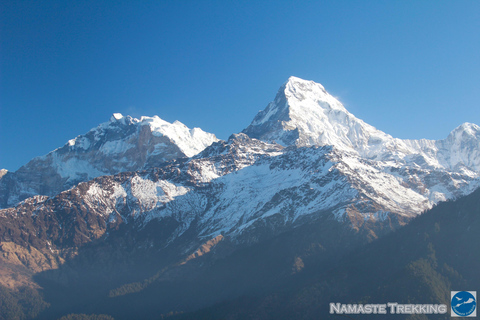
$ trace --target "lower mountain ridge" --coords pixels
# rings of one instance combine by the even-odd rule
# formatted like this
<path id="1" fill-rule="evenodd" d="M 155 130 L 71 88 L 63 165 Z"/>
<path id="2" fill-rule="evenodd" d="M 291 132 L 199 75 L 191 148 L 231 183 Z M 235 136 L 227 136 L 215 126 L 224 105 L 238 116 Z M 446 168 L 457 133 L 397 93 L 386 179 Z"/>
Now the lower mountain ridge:
<path id="1" fill-rule="evenodd" d="M 478 251 L 479 237 L 476 231 L 480 223 L 480 189 L 455 201 L 444 202 L 414 219 L 407 225 L 372 241 L 367 240 L 370 230 L 380 226 L 370 225 L 357 231 L 334 219 L 326 218 L 288 230 L 261 242 L 239 245 L 221 237 L 206 243 L 192 256 L 183 259 L 177 253 L 186 242 L 179 242 L 170 250 L 158 250 L 163 237 L 176 227 L 175 223 L 150 226 L 134 233 L 127 223 L 105 240 L 92 242 L 82 248 L 74 258 L 67 261 L 57 269 L 37 273 L 34 278 L 43 289 L 35 289 L 42 294 L 29 294 L 39 304 L 46 300 L 50 305 L 38 314 L 38 319 L 56 319 L 69 314 L 103 314 L 119 319 L 337 319 L 329 313 L 329 302 L 352 303 L 385 303 L 394 301 L 403 304 L 449 304 L 450 291 L 473 290 L 480 285 Z M 407 315 L 395 315 L 399 319 L 449 319 L 450 315 Z M 355 319 L 371 319 L 382 315 L 351 315 Z M 3 288 L 4 295 L 19 296 Z"/>
<path id="2" fill-rule="evenodd" d="M 480 237 L 477 231 L 480 226 L 480 188 L 473 193 L 455 201 L 444 202 L 413 220 L 406 226 L 370 243 L 355 248 L 325 262 L 318 253 L 306 263 L 302 260 L 303 256 L 295 256 L 293 270 L 297 270 L 301 265 L 301 272 L 293 272 L 265 294 L 247 294 L 235 299 L 226 299 L 222 302 L 203 310 L 172 317 L 172 319 L 338 319 L 347 317 L 354 319 L 381 319 L 386 316 L 397 319 L 450 319 L 450 291 L 475 291 L 480 285 L 479 267 Z M 400 304 L 444 304 L 448 307 L 447 314 L 394 314 L 380 315 L 370 314 L 340 315 L 330 314 L 329 303 L 360 304 L 384 304 L 388 302 L 396 302 Z"/>

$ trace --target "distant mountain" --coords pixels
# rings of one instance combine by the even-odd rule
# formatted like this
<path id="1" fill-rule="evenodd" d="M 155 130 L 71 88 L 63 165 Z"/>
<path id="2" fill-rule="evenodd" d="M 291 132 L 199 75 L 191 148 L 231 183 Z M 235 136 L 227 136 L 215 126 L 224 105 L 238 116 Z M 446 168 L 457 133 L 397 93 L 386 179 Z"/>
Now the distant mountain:
<path id="1" fill-rule="evenodd" d="M 13 173 L 2 172 L 0 176 L 0 207 L 10 207 L 31 196 L 42 195 L 52 196 L 81 182 L 90 180 L 99 176 L 116 174 L 120 172 L 141 170 L 147 168 L 158 166 L 167 161 L 183 157 L 190 157 L 198 153 L 218 139 L 213 134 L 207 133 L 198 128 L 190 129 L 177 120 L 172 124 L 161 119 L 157 116 L 136 118 L 115 113 L 108 122 L 101 124 L 87 133 L 70 140 L 62 147 L 55 150 L 44 156 L 35 158 Z"/>
<path id="2" fill-rule="evenodd" d="M 15 173 L 7 173 L 0 179 L 0 195 L 8 208 L 0 210 L 1 284 L 6 287 L 42 286 L 49 302 L 53 304 L 44 318 L 56 318 L 82 306 L 92 305 L 85 312 L 99 312 L 127 318 L 143 314 L 152 308 L 157 312 L 190 311 L 253 291 L 273 290 L 278 279 L 286 280 L 291 273 L 298 273 L 310 264 L 329 265 L 348 252 L 395 230 L 442 201 L 459 198 L 470 193 L 479 186 L 480 127 L 472 124 L 461 125 L 444 140 L 400 140 L 383 133 L 353 116 L 319 84 L 292 77 L 281 88 L 274 101 L 267 106 L 242 133 L 234 134 L 225 142 L 198 129 L 190 130 L 179 122 L 170 124 L 157 117 L 136 119 L 115 114 L 110 121 L 43 157 L 36 158 Z M 116 312 L 116 308 L 133 302 L 146 308 L 144 313 L 136 308 Z M 70 294 L 57 295 L 68 287 Z"/>

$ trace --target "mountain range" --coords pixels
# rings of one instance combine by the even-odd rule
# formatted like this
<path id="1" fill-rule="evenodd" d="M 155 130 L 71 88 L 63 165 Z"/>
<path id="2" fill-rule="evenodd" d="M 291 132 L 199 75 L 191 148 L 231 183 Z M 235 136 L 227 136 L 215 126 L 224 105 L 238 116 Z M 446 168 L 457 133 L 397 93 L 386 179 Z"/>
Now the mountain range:
<path id="1" fill-rule="evenodd" d="M 313 265 L 339 261 L 347 254 L 373 241 L 380 241 L 418 216 L 443 201 L 450 201 L 471 194 L 479 185 L 480 163 L 480 127 L 466 122 L 456 128 L 443 140 L 405 140 L 394 138 L 355 117 L 319 83 L 290 77 L 267 107 L 258 113 L 247 128 L 224 141 L 198 128 L 190 129 L 178 121 L 171 124 L 156 116 L 137 119 L 119 114 L 85 134 L 70 140 L 62 147 L 33 160 L 13 173 L 2 171 L 0 181 L 0 246 L 2 263 L 0 283 L 5 289 L 34 288 L 53 306 L 38 314 L 46 318 L 59 317 L 73 311 L 106 312 L 121 318 L 136 315 L 150 319 L 151 308 L 159 314 L 171 311 L 190 311 L 253 292 L 266 294 L 278 289 L 276 284 Z M 129 299 L 133 299 L 138 307 L 116 312 Z M 69 288 L 70 294 L 58 295 L 59 288 Z M 163 302 L 156 304 L 151 297 L 161 297 Z"/>

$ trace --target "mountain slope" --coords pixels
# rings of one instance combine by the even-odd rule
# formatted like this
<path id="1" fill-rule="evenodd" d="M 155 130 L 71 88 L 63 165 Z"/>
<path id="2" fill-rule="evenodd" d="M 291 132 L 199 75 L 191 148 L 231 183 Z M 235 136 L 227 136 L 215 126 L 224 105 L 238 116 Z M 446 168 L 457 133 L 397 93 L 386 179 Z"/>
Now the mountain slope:
<path id="1" fill-rule="evenodd" d="M 164 162 L 181 157 L 190 157 L 198 153 L 217 140 L 213 134 L 207 133 L 198 128 L 190 129 L 176 120 L 172 125 L 156 116 L 152 117 L 143 117 L 138 119 L 116 113 L 111 118 L 109 122 L 103 123 L 85 134 L 68 141 L 68 143 L 44 156 L 35 158 L 13 173 L 7 173 L 0 178 L 0 207 L 9 207 L 29 197 L 36 195 L 54 195 L 83 181 L 87 181 L 99 176 L 115 174 L 120 172 L 141 170 L 147 168 L 157 166 Z"/>
<path id="2" fill-rule="evenodd" d="M 12 259 L 16 255 L 5 255 L 6 262 L 15 263 L 37 271 L 56 268 L 73 253 L 92 242 L 104 239 L 124 225 L 138 232 L 158 223 L 170 225 L 171 230 L 160 240 L 162 250 L 182 243 L 183 260 L 195 253 L 204 242 L 219 236 L 238 245 L 262 242 L 296 227 L 328 219 L 340 222 L 353 230 L 362 231 L 370 240 L 398 227 L 435 204 L 424 195 L 429 191 L 424 186 L 429 183 L 460 196 L 469 186 L 464 177 L 444 171 L 431 172 L 397 166 L 389 168 L 395 175 L 385 173 L 376 161 L 360 159 L 355 153 L 340 152 L 332 147 L 284 147 L 250 138 L 243 133 L 231 137 L 227 142 L 221 141 L 215 143 L 193 158 L 173 160 L 158 168 L 99 177 L 52 197 L 39 196 L 28 199 L 13 208 L 0 210 L 0 234 L 2 243 L 7 243 L 6 250 L 14 245 L 19 247 L 12 251 L 35 247 L 35 256 L 23 253 L 24 259 Z"/>
<path id="3" fill-rule="evenodd" d="M 344 317 L 329 314 L 329 303 L 361 304 L 396 302 L 400 304 L 443 304 L 450 305 L 450 291 L 473 290 L 480 285 L 480 278 L 477 271 L 480 266 L 478 257 L 480 237 L 477 231 L 480 227 L 480 188 L 471 194 L 455 201 L 442 203 L 415 219 L 406 226 L 369 244 L 334 257 L 325 264 L 319 253 L 307 257 L 298 252 L 302 268 L 299 272 L 287 277 L 266 295 L 253 294 L 219 304 L 203 310 L 185 315 L 170 317 L 174 319 L 319 319 L 333 319 Z M 387 315 L 401 319 L 451 319 L 448 314 L 412 315 Z M 371 319 L 373 315 L 349 315 L 356 319 Z"/>
<path id="4" fill-rule="evenodd" d="M 466 123 L 453 130 L 445 140 L 403 140 L 395 138 L 367 124 L 347 111 L 343 105 L 326 91 L 322 85 L 290 76 L 288 81 L 280 88 L 274 100 L 264 110 L 259 112 L 251 123 L 243 132 L 251 137 L 269 142 L 274 141 L 285 146 L 317 146 L 332 145 L 337 151 L 356 155 L 360 162 L 371 162 L 373 167 L 379 174 L 391 176 L 423 196 L 433 203 L 467 194 L 477 187 L 480 170 L 480 127 L 474 124 Z"/>

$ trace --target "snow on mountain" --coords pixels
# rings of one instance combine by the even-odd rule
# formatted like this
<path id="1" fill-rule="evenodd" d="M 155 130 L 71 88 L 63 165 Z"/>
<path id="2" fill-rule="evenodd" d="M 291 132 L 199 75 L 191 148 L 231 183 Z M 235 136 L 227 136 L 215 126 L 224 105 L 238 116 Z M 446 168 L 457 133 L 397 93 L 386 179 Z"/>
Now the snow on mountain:
<path id="1" fill-rule="evenodd" d="M 281 87 L 274 100 L 264 110 L 259 112 L 252 122 L 243 132 L 252 137 L 266 141 L 275 141 L 285 146 L 293 145 L 300 146 L 318 146 L 331 145 L 340 150 L 358 153 L 363 158 L 381 160 L 393 160 L 406 162 L 415 161 L 420 161 L 429 166 L 454 170 L 470 170 L 478 173 L 480 169 L 480 161 L 478 155 L 480 144 L 480 128 L 476 125 L 466 123 L 457 128 L 444 140 L 435 141 L 431 140 L 403 140 L 395 138 L 377 129 L 352 115 L 345 108 L 338 100 L 329 94 L 321 84 L 294 77 L 290 77 L 288 81 Z"/>
<path id="2" fill-rule="evenodd" d="M 359 229 L 370 221 L 385 222 L 391 227 L 402 224 L 439 202 L 468 194 L 479 186 L 479 126 L 464 123 L 443 140 L 406 140 L 396 139 L 355 118 L 319 84 L 292 77 L 280 90 L 274 101 L 258 114 L 244 133 L 232 135 L 228 141 L 216 141 L 215 137 L 198 129 L 190 130 L 179 122 L 170 124 L 157 117 L 136 119 L 115 114 L 110 121 L 71 141 L 65 146 L 37 160 L 47 162 L 64 180 L 81 167 L 86 178 L 120 168 L 138 168 L 147 170 L 101 177 L 38 203 L 25 202 L 1 213 L 6 216 L 19 212 L 40 212 L 74 206 L 100 217 L 106 224 L 135 221 L 144 226 L 154 220 L 173 219 L 177 226 L 169 241 L 173 241 L 185 233 L 205 239 L 223 235 L 227 237 L 249 241 L 327 216 Z M 178 157 L 196 154 L 190 158 Z"/>
<path id="3" fill-rule="evenodd" d="M 322 251 L 329 242 L 341 249 L 351 241 L 378 237 L 402 225 L 439 202 L 469 194 L 480 185 L 480 127 L 467 123 L 456 128 L 444 140 L 400 140 L 380 131 L 353 116 L 319 84 L 293 77 L 281 87 L 274 101 L 267 106 L 242 133 L 234 134 L 225 142 L 197 128 L 191 129 L 179 122 L 169 123 L 155 116 L 137 119 L 116 113 L 106 122 L 44 156 L 34 159 L 14 173 L 0 170 L 0 206 L 9 206 L 0 210 L 0 264 L 6 282 L 24 285 L 19 272 L 27 274 L 58 268 L 66 261 L 70 261 L 60 273 L 59 282 L 83 273 L 89 278 L 93 273 L 84 269 L 92 262 L 101 265 L 108 278 L 112 270 L 122 275 L 123 263 L 141 262 L 155 256 L 155 264 L 166 259 L 164 279 L 195 277 L 195 266 L 209 266 L 211 261 L 192 259 L 210 251 L 214 260 L 248 244 L 260 243 L 296 233 L 291 246 L 304 242 Z M 313 227 L 319 234 L 313 238 L 307 233 L 302 240 L 305 227 Z M 167 270 L 170 263 L 186 268 Z M 354 233 L 360 236 L 346 240 L 344 233 L 348 236 Z M 77 262 L 79 269 L 70 269 Z"/>
<path id="4" fill-rule="evenodd" d="M 108 122 L 103 123 L 86 133 L 68 141 L 64 146 L 55 150 L 44 156 L 35 158 L 15 172 L 7 174 L 0 182 L 0 206 L 8 207 L 28 197 L 36 195 L 52 195 L 69 188 L 83 181 L 87 181 L 99 176 L 114 174 L 125 171 L 135 171 L 159 165 L 167 161 L 183 157 L 190 157 L 198 153 L 217 140 L 214 134 L 207 133 L 198 128 L 190 129 L 179 121 L 172 123 L 163 120 L 157 116 L 136 118 L 115 113 Z"/>
<path id="5" fill-rule="evenodd" d="M 115 121 L 119 121 L 123 123 L 130 123 L 137 124 L 141 126 L 148 126 L 154 136 L 160 137 L 164 136 L 169 138 L 174 143 L 175 143 L 185 156 L 191 157 L 200 152 L 215 141 L 218 141 L 214 134 L 205 132 L 199 128 L 190 129 L 178 120 L 172 123 L 163 120 L 157 116 L 149 117 L 143 116 L 139 119 L 133 118 L 129 116 L 125 117 L 119 113 L 115 113 L 112 117 L 110 122 Z M 159 154 L 163 150 L 157 145 L 153 153 L 154 154 Z"/>
<path id="6" fill-rule="evenodd" d="M 478 172 L 480 171 L 480 128 L 478 125 L 469 123 L 464 123 L 451 132 L 446 139 L 442 140 L 436 141 L 436 146 L 442 158 L 442 162 L 452 170 L 467 170 L 469 169 Z"/>
<path id="7" fill-rule="evenodd" d="M 331 145 L 343 150 L 356 150 L 364 154 L 378 152 L 378 142 L 389 138 L 389 136 L 358 119 L 348 112 L 341 103 L 327 92 L 322 85 L 311 81 L 307 81 L 291 76 L 288 81 L 280 88 L 273 102 L 268 105 L 265 110 L 259 112 L 250 125 L 243 132 L 250 136 L 261 140 L 270 141 L 274 140 L 283 145 L 311 146 L 316 145 Z"/>
<path id="8" fill-rule="evenodd" d="M 111 119 L 45 156 L 36 158 L 14 173 L 0 171 L 0 203 L 10 208 L 0 210 L 0 242 L 16 245 L 18 253 L 0 255 L 6 259 L 35 272 L 55 268 L 87 243 L 128 235 L 128 247 L 151 248 L 155 254 L 173 253 L 183 262 L 197 254 L 211 239 L 224 239 L 226 251 L 242 244 L 258 243 L 299 227 L 333 222 L 346 230 L 356 230 L 370 239 L 381 235 L 404 224 L 439 202 L 469 194 L 479 186 L 480 150 L 480 128 L 473 124 L 464 124 L 455 129 L 443 140 L 398 140 L 355 118 L 319 84 L 292 77 L 280 90 L 274 101 L 258 114 L 248 128 L 224 142 L 198 129 L 189 129 L 179 122 L 169 123 L 157 117 L 134 118 L 115 113 Z"/>
<path id="9" fill-rule="evenodd" d="M 357 153 L 338 150 L 333 146 L 287 147 L 250 138 L 244 134 L 235 134 L 227 141 L 216 142 L 195 157 L 169 162 L 163 166 L 139 172 L 132 172 L 100 177 L 50 198 L 45 197 L 23 202 L 16 207 L 0 211 L 0 216 L 7 218 L 20 214 L 46 216 L 67 210 L 81 216 L 68 222 L 88 227 L 93 216 L 103 221 L 101 229 L 94 225 L 90 231 L 83 231 L 89 238 L 79 237 L 81 242 L 95 239 L 120 223 L 134 222 L 140 226 L 146 226 L 152 221 L 175 221 L 175 229 L 166 241 L 170 244 L 186 234 L 193 235 L 201 241 L 221 235 L 235 241 L 252 242 L 290 228 L 327 217 L 343 222 L 358 229 L 369 222 L 385 223 L 394 227 L 419 214 L 441 200 L 454 198 L 472 191 L 475 180 L 459 173 L 454 174 L 445 170 L 434 170 L 402 166 L 402 163 L 362 159 Z M 70 225 L 68 229 L 75 233 L 75 227 Z M 73 239 L 78 239 L 73 235 L 68 236 Z M 192 252 L 197 249 L 193 244 Z"/>

